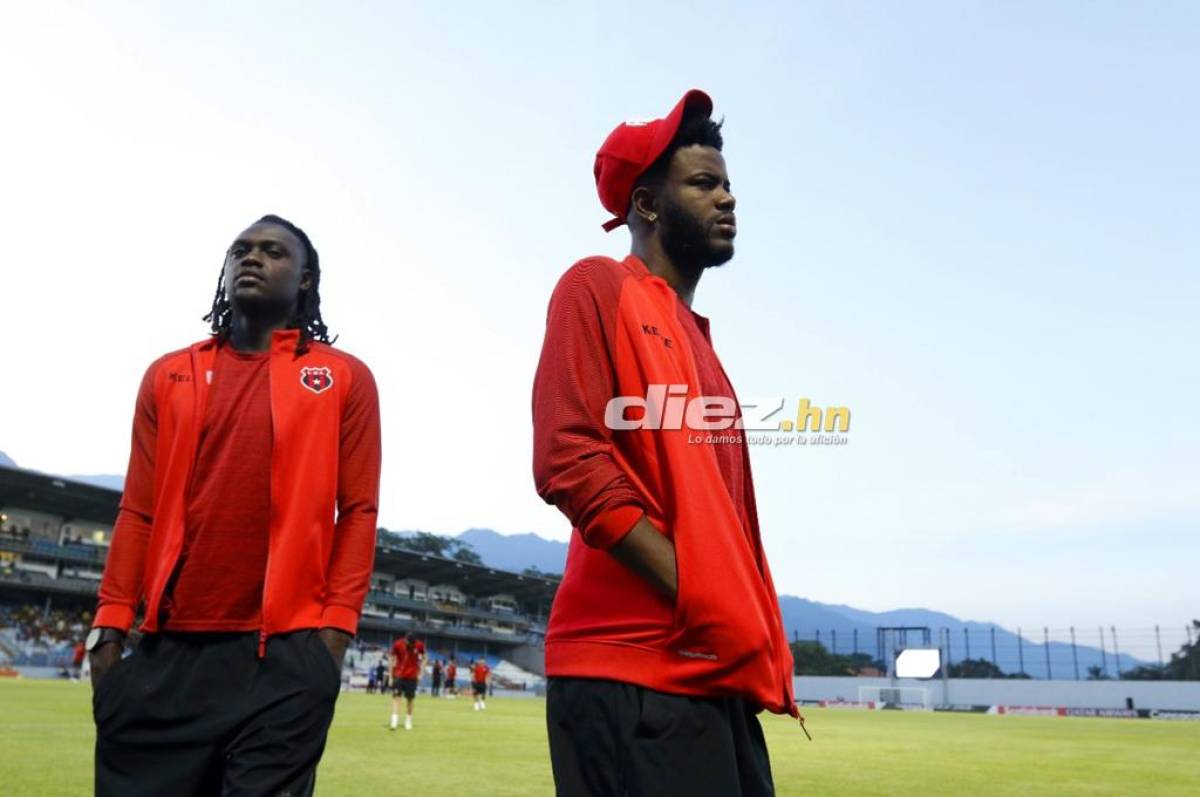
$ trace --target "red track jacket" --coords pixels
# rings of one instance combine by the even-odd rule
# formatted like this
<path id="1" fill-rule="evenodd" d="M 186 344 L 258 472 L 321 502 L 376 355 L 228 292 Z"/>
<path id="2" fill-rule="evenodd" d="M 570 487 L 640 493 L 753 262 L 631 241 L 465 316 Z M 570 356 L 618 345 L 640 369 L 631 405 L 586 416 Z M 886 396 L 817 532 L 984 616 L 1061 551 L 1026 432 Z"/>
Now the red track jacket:
<path id="1" fill-rule="evenodd" d="M 271 514 L 268 555 L 263 592 L 261 645 L 269 635 L 305 628 L 334 627 L 354 634 L 373 567 L 378 496 L 380 435 L 374 380 L 365 366 L 350 356 L 321 343 L 310 343 L 308 352 L 296 358 L 297 330 L 274 332 L 270 352 L 271 415 L 274 432 L 271 457 Z M 143 632 L 158 631 L 161 600 L 179 556 L 184 536 L 184 510 L 216 352 L 215 342 L 211 339 L 162 357 L 151 366 L 145 377 L 153 386 L 153 407 L 139 407 L 134 425 L 130 471 L 101 586 L 94 625 L 129 629 L 140 604 L 145 605 Z M 339 460 L 345 454 L 372 456 L 370 485 L 339 483 Z M 152 469 L 153 495 L 148 507 L 131 495 L 130 484 L 138 467 Z M 344 406 L 353 379 L 371 379 L 369 394 L 374 406 L 355 409 Z M 366 412 L 369 422 L 356 425 L 357 433 L 349 436 L 343 431 L 344 412 Z"/>
<path id="2" fill-rule="evenodd" d="M 767 562 L 762 550 L 745 449 L 747 530 L 725 486 L 712 445 L 688 443 L 688 429 L 610 431 L 604 423 L 605 404 L 613 396 L 646 397 L 649 385 L 686 385 L 688 400 L 699 395 L 699 381 L 688 338 L 677 316 L 679 298 L 665 281 L 652 275 L 639 259 L 631 255 L 622 262 L 594 257 L 574 265 L 560 281 L 550 302 L 546 336 L 533 390 L 534 476 L 539 495 L 562 510 L 574 526 L 564 576 L 553 605 L 546 639 L 547 675 L 615 679 L 670 693 L 710 697 L 735 695 L 774 712 L 798 715 L 792 695 L 793 664 Z M 606 552 L 644 515 L 675 543 L 679 591 L 674 604 Z"/>

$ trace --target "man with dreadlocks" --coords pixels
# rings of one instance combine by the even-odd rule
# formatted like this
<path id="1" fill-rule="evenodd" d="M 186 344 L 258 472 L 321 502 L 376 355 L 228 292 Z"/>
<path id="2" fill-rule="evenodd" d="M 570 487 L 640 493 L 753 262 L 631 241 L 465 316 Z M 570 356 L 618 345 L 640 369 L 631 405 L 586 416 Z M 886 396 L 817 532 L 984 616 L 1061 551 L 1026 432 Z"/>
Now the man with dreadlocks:
<path id="1" fill-rule="evenodd" d="M 92 669 L 96 726 L 95 790 L 97 795 L 310 794 L 340 687 L 342 658 L 357 625 L 373 564 L 380 462 L 380 430 L 376 387 L 369 369 L 356 359 L 333 348 L 320 313 L 318 254 L 306 234 L 285 219 L 268 215 L 241 233 L 227 251 L 210 314 L 211 338 L 159 359 L 146 371 L 136 403 L 129 468 L 88 647 Z M 125 637 L 140 609 L 142 638 L 131 655 L 122 659 Z"/>

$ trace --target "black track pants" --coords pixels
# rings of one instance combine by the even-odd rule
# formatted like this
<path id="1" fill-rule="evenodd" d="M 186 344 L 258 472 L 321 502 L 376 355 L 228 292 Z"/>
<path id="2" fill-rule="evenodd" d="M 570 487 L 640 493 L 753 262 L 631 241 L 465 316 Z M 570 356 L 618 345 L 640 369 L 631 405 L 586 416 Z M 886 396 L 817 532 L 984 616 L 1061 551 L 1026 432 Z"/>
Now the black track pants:
<path id="1" fill-rule="evenodd" d="M 719 797 L 764 797 L 775 794 L 764 735 L 754 710 L 739 698 L 695 698 L 666 694 L 630 684 L 596 679 L 550 678 L 547 689 L 547 718 L 551 758 L 557 794 L 566 797 Z"/>
<path id="2" fill-rule="evenodd" d="M 95 792 L 98 797 L 188 796 L 195 795 L 302 797 L 313 793 L 316 766 L 321 757 L 340 686 L 339 667 L 314 630 L 301 630 L 269 638 L 263 659 L 258 659 L 256 633 L 166 633 L 146 635 L 133 653 L 104 674 L 92 698 L 96 725 Z"/>

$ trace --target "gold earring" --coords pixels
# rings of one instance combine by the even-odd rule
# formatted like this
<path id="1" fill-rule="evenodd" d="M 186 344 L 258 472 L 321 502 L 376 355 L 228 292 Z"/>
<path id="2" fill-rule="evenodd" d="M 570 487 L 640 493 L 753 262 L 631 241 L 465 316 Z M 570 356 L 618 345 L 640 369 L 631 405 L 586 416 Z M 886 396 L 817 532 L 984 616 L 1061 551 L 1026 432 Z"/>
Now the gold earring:
<path id="1" fill-rule="evenodd" d="M 656 222 L 657 218 L 657 214 L 656 213 L 652 213 L 648 215 L 648 221 L 652 223 Z"/>

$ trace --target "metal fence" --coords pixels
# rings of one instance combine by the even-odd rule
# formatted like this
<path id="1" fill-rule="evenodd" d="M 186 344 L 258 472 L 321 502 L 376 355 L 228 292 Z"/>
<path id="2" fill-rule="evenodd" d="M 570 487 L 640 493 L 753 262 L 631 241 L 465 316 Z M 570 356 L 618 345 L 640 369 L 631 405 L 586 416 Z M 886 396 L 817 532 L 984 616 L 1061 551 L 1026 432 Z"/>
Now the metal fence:
<path id="1" fill-rule="evenodd" d="M 1178 624 L 1119 628 L 1115 626 L 1018 628 L 1014 631 L 995 626 L 965 624 L 960 626 L 887 628 L 860 627 L 792 629 L 793 641 L 815 641 L 832 654 L 865 656 L 883 671 L 897 650 L 907 647 L 936 647 L 941 650 L 944 663 L 952 668 L 966 661 L 991 663 L 999 672 L 998 677 L 1024 676 L 1042 679 L 1119 679 L 1145 673 L 1137 668 L 1162 666 L 1170 661 L 1172 654 L 1195 642 L 1197 632 L 1193 625 Z"/>

